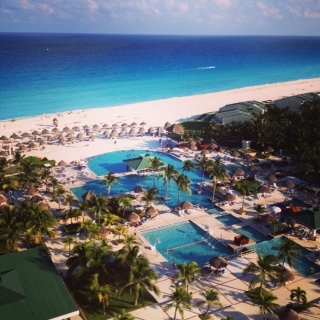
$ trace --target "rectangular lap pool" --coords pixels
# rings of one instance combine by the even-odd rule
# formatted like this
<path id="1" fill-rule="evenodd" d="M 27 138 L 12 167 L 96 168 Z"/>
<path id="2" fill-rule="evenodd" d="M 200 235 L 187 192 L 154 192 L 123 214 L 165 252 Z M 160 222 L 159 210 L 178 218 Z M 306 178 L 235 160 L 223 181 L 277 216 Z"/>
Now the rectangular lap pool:
<path id="1" fill-rule="evenodd" d="M 259 232 L 250 226 L 246 226 L 234 230 L 234 232 L 240 235 L 244 235 L 255 241 L 256 243 L 268 240 L 268 237 Z"/>
<path id="2" fill-rule="evenodd" d="M 211 237 L 209 233 L 203 230 L 192 222 L 189 221 L 184 223 L 173 225 L 168 227 L 164 227 L 142 232 L 142 234 L 147 241 L 153 246 L 155 246 L 157 251 L 161 253 L 163 257 L 167 259 L 170 263 L 174 263 L 174 260 L 178 264 L 188 263 L 194 261 L 198 263 L 201 266 L 210 260 L 213 256 L 220 256 L 224 257 L 230 255 L 232 252 L 219 242 L 215 238 Z"/>
<path id="3" fill-rule="evenodd" d="M 242 221 L 239 219 L 230 214 L 226 214 L 228 215 L 219 216 L 221 217 L 216 217 L 216 219 L 222 223 L 227 226 L 237 225 L 242 224 Z"/>

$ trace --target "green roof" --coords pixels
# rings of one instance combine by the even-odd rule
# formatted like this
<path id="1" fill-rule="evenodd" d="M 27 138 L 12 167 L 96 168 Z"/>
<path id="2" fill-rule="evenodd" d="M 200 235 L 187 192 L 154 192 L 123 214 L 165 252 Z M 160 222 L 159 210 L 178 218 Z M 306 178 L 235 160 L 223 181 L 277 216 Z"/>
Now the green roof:
<path id="1" fill-rule="evenodd" d="M 54 266 L 49 255 L 44 247 L 39 247 L 29 250 L 0 256 L 0 315 L 1 320 L 25 320 L 64 319 L 79 314 L 78 308 L 63 281 Z"/>
<path id="2" fill-rule="evenodd" d="M 153 157 L 149 154 L 144 154 L 146 155 L 141 155 L 137 157 L 129 159 L 123 160 L 128 166 L 137 171 L 142 170 L 144 170 L 150 168 L 150 160 L 151 160 L 155 157 Z"/>
<path id="3" fill-rule="evenodd" d="M 299 223 L 303 224 L 305 226 L 315 230 L 320 229 L 320 211 L 317 211 L 313 208 L 312 208 L 296 213 L 294 213 L 292 217 Z"/>

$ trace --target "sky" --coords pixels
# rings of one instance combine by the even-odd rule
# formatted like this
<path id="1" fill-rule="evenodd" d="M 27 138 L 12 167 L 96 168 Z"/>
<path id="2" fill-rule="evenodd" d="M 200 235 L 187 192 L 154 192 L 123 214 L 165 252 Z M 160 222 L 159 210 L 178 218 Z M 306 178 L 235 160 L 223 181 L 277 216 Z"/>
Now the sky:
<path id="1" fill-rule="evenodd" d="M 157 34 L 180 35 L 301 35 L 320 36 L 320 0 L 0 0 L 0 32 L 40 32 L 63 33 L 92 33 L 115 34 Z"/>

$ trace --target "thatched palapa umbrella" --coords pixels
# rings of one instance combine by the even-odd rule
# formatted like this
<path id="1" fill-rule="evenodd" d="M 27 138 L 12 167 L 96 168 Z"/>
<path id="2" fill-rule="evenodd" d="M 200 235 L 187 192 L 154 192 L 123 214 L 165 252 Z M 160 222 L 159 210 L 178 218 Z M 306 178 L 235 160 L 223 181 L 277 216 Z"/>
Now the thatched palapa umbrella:
<path id="1" fill-rule="evenodd" d="M 261 186 L 259 189 L 259 192 L 262 193 L 271 193 L 271 191 L 269 187 L 265 186 Z"/>
<path id="2" fill-rule="evenodd" d="M 274 152 L 274 149 L 272 147 L 268 146 L 264 151 L 266 153 L 270 153 Z"/>
<path id="3" fill-rule="evenodd" d="M 140 123 L 140 126 L 145 126 L 146 125 L 146 121 L 145 123 L 144 121 Z"/>
<path id="4" fill-rule="evenodd" d="M 219 148 L 217 144 L 216 143 L 212 143 L 210 146 L 210 149 L 213 150 L 217 150 Z"/>
<path id="5" fill-rule="evenodd" d="M 181 202 L 180 207 L 185 210 L 191 209 L 193 208 L 193 204 L 191 202 L 187 201 L 186 201 L 182 203 Z"/>
<path id="6" fill-rule="evenodd" d="M 179 124 L 175 124 L 171 125 L 171 126 L 167 128 L 167 131 L 180 135 L 183 135 L 184 134 L 184 130 L 182 126 Z"/>
<path id="7" fill-rule="evenodd" d="M 54 128 L 50 131 L 52 131 L 52 133 L 58 133 L 59 131 L 59 129 L 58 128 Z"/>
<path id="8" fill-rule="evenodd" d="M 0 138 L 0 140 L 4 141 L 9 140 L 7 136 L 2 135 Z"/>
<path id="9" fill-rule="evenodd" d="M 286 306 L 285 309 L 281 310 L 278 315 L 280 320 L 299 320 L 301 319 L 300 315 L 293 310 L 290 304 Z"/>
<path id="10" fill-rule="evenodd" d="M 245 173 L 242 169 L 238 168 L 237 168 L 234 173 L 236 176 L 244 176 L 245 174 Z"/>
<path id="11" fill-rule="evenodd" d="M 146 211 L 146 215 L 150 217 L 151 218 L 153 218 L 157 216 L 158 215 L 158 211 L 155 207 L 151 206 L 147 208 Z"/>
<path id="12" fill-rule="evenodd" d="M 103 134 L 105 137 L 109 137 L 110 135 L 110 131 L 109 130 L 105 130 L 103 133 Z"/>
<path id="13" fill-rule="evenodd" d="M 136 193 L 141 193 L 145 190 L 140 186 L 136 186 L 133 191 Z"/>
<path id="14" fill-rule="evenodd" d="M 45 135 L 50 134 L 50 131 L 47 129 L 43 129 L 41 133 L 41 134 Z"/>
<path id="15" fill-rule="evenodd" d="M 102 127 L 105 129 L 109 128 L 109 125 L 105 123 Z"/>
<path id="16" fill-rule="evenodd" d="M 0 194 L 0 206 L 1 206 L 7 203 L 8 201 L 6 197 L 2 194 Z"/>
<path id="17" fill-rule="evenodd" d="M 85 193 L 82 197 L 84 203 L 88 204 L 90 206 L 94 204 L 96 199 L 96 196 L 93 191 L 89 190 L 89 191 Z"/>
<path id="18" fill-rule="evenodd" d="M 224 200 L 227 201 L 232 201 L 236 199 L 236 196 L 230 193 L 228 193 L 224 195 Z"/>
<path id="19" fill-rule="evenodd" d="M 127 134 L 128 133 L 124 130 L 123 130 L 119 133 L 119 137 L 125 137 Z"/>
<path id="20" fill-rule="evenodd" d="M 143 136 L 145 133 L 145 129 L 142 127 L 141 126 L 138 132 L 139 135 Z"/>
<path id="21" fill-rule="evenodd" d="M 132 223 L 137 223 L 141 221 L 139 220 L 141 220 L 139 215 L 137 213 L 133 212 L 132 212 L 128 218 L 128 221 Z"/>
<path id="22" fill-rule="evenodd" d="M 10 137 L 10 138 L 15 140 L 20 139 L 22 138 L 18 135 L 19 134 L 13 133 Z"/>
<path id="23" fill-rule="evenodd" d="M 277 178 L 273 175 L 269 175 L 267 179 L 268 179 L 269 182 L 273 183 L 277 181 Z"/>
<path id="24" fill-rule="evenodd" d="M 250 169 L 251 172 L 255 174 L 256 173 L 258 172 L 258 168 L 255 166 L 251 166 Z"/>
<path id="25" fill-rule="evenodd" d="M 290 180 L 286 180 L 283 184 L 287 189 L 291 189 L 294 188 L 295 184 L 291 181 Z"/>
<path id="26" fill-rule="evenodd" d="M 62 167 L 66 167 L 67 166 L 67 162 L 63 160 L 61 160 L 58 164 L 58 166 Z"/>
<path id="27" fill-rule="evenodd" d="M 153 133 L 154 135 L 155 129 L 156 128 L 151 127 L 148 129 L 148 133 L 152 135 Z"/>
<path id="28" fill-rule="evenodd" d="M 214 268 L 217 269 L 224 268 L 228 266 L 228 263 L 224 258 L 220 257 L 214 257 L 209 260 L 209 264 Z"/>
<path id="29" fill-rule="evenodd" d="M 165 130 L 166 129 L 171 126 L 171 123 L 170 122 L 166 122 L 164 126 Z"/>

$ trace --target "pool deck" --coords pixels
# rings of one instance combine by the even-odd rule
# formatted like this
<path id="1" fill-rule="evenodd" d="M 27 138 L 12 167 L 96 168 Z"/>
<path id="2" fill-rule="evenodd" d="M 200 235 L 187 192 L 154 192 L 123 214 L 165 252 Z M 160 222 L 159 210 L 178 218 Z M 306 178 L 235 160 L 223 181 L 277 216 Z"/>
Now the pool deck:
<path id="1" fill-rule="evenodd" d="M 245 215 L 238 214 L 244 200 L 240 197 L 231 203 L 227 203 L 222 207 L 224 211 L 219 214 L 208 214 L 202 209 L 191 209 L 188 214 L 180 216 L 163 204 L 156 205 L 160 213 L 154 220 L 150 220 L 137 228 L 130 227 L 130 231 L 137 234 L 141 242 L 140 248 L 142 253 L 148 258 L 160 277 L 157 283 L 161 292 L 159 296 L 155 296 L 157 303 L 151 306 L 137 310 L 131 313 L 139 320 L 161 320 L 173 318 L 174 307 L 166 312 L 162 308 L 170 303 L 169 295 L 175 287 L 170 279 L 178 273 L 169 262 L 156 250 L 152 250 L 150 245 L 141 234 L 142 231 L 154 229 L 190 220 L 205 231 L 213 231 L 213 236 L 226 246 L 232 243 L 236 233 L 232 230 L 240 226 L 249 225 L 266 236 L 270 231 L 262 224 L 257 223 L 257 216 L 253 208 L 258 204 L 266 205 L 284 201 L 289 195 L 281 188 L 276 188 L 271 194 L 264 197 L 244 197 Z M 225 275 L 212 275 L 198 278 L 204 285 L 194 284 L 190 286 L 193 298 L 191 311 L 185 310 L 184 319 L 199 319 L 198 315 L 202 313 L 204 309 L 199 309 L 196 304 L 200 296 L 200 292 L 208 288 L 217 290 L 223 307 L 218 307 L 209 313 L 215 320 L 230 315 L 239 320 L 249 319 L 258 320 L 262 319 L 258 307 L 253 305 L 245 294 L 249 284 L 252 279 L 252 275 L 244 276 L 242 270 L 252 261 L 257 261 L 257 255 L 252 252 L 230 260 Z M 295 289 L 297 285 L 306 290 L 308 301 L 312 302 L 312 307 L 306 312 L 300 314 L 303 319 L 320 319 L 320 285 L 315 282 L 320 277 L 320 273 L 305 277 L 295 271 L 295 280 L 283 287 L 278 288 L 272 291 L 278 298 L 277 303 L 282 306 L 291 302 L 289 298 L 291 289 Z M 52 259 L 58 270 L 63 275 L 66 271 L 65 261 L 68 257 L 62 243 L 61 233 L 59 230 L 58 237 L 54 240 L 45 240 L 51 255 Z M 232 214 L 243 222 L 238 225 L 227 227 L 214 218 L 225 214 Z M 314 252 L 318 251 L 319 241 L 300 240 L 296 237 L 289 237 L 296 242 Z M 90 180 L 94 177 L 90 172 L 88 176 L 81 176 L 76 184 L 68 184 L 67 187 L 75 187 Z M 76 176 L 80 172 L 75 168 L 68 168 L 68 176 Z M 304 195 L 296 190 L 295 198 L 304 199 Z M 54 201 L 49 203 L 52 208 L 57 210 L 57 205 Z M 315 260 L 314 253 L 309 253 L 310 259 Z M 260 177 L 264 182 L 266 177 Z M 79 241 L 84 241 L 80 235 Z M 115 251 L 120 246 L 114 246 Z M 111 234 L 108 238 L 113 241 Z M 176 319 L 180 319 L 179 313 Z"/>

